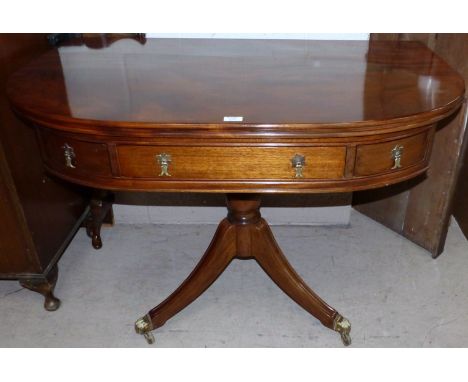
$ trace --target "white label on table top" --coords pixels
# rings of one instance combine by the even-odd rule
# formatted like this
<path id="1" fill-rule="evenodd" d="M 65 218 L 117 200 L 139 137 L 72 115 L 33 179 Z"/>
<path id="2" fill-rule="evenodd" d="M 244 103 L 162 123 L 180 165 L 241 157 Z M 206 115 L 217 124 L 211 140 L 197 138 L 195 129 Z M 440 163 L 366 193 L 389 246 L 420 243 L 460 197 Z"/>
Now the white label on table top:
<path id="1" fill-rule="evenodd" d="M 243 116 L 224 116 L 223 121 L 228 122 L 242 122 L 243 120 Z"/>

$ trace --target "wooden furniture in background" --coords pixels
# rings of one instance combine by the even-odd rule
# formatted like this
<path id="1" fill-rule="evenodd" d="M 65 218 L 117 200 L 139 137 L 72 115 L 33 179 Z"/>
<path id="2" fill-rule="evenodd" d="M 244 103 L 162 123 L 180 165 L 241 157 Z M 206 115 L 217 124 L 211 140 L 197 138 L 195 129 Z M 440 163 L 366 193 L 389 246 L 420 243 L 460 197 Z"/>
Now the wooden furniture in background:
<path id="1" fill-rule="evenodd" d="M 42 294 L 45 298 L 44 306 L 48 310 L 57 310 L 60 302 L 53 293 L 58 274 L 57 261 L 80 225 L 86 211 L 87 198 L 82 189 L 65 182 L 49 177 L 45 172 L 34 130 L 19 120 L 12 112 L 5 94 L 5 88 L 8 76 L 34 58 L 50 49 L 45 34 L 0 34 L 0 215 L 2 219 L 0 226 L 0 279 L 19 279 L 22 286 Z"/>
<path id="2" fill-rule="evenodd" d="M 465 92 L 463 79 L 421 43 L 300 41 L 270 40 L 188 40 L 167 39 L 148 41 L 144 47 L 133 41 L 119 41 L 102 51 L 69 46 L 49 51 L 10 77 L 8 92 L 13 108 L 36 128 L 44 165 L 51 174 L 77 184 L 103 190 L 226 193 L 228 216 L 221 223 L 208 249 L 194 270 L 172 295 L 135 323 L 136 330 L 152 342 L 151 332 L 201 295 L 234 258 L 254 258 L 281 289 L 327 327 L 340 333 L 344 344 L 350 344 L 350 322 L 318 297 L 289 265 L 259 211 L 262 194 L 335 193 L 383 187 L 417 177 L 428 169 L 436 125 L 459 109 Z M 100 216 L 105 203 L 96 201 L 96 216 Z"/>
<path id="3" fill-rule="evenodd" d="M 426 249 L 435 257 L 442 253 L 444 246 L 451 215 L 453 214 L 468 238 L 468 156 L 465 152 L 465 164 L 463 165 L 463 151 L 467 120 L 467 110 L 466 105 L 443 123 L 444 128 L 438 128 L 435 137 L 434 151 L 432 155 L 431 165 L 426 177 L 378 190 L 359 192 L 354 194 L 353 199 L 354 208 L 408 238 Z M 371 41 L 384 40 L 404 44 L 406 40 L 419 40 L 427 45 L 456 70 L 468 81 L 468 34 L 371 34 Z M 456 193 L 457 180 L 459 185 Z M 425 86 L 431 86 L 425 81 Z"/>

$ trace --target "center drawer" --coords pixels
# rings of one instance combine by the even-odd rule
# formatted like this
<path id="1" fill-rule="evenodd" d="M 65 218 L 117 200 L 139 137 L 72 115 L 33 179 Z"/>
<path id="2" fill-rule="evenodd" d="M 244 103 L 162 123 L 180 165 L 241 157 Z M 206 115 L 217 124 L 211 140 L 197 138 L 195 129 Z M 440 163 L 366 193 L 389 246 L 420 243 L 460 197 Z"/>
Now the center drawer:
<path id="1" fill-rule="evenodd" d="M 121 177 L 135 178 L 182 179 L 231 180 L 240 179 L 338 179 L 343 177 L 346 151 L 346 147 L 235 147 L 179 146 L 117 145 L 117 152 Z"/>

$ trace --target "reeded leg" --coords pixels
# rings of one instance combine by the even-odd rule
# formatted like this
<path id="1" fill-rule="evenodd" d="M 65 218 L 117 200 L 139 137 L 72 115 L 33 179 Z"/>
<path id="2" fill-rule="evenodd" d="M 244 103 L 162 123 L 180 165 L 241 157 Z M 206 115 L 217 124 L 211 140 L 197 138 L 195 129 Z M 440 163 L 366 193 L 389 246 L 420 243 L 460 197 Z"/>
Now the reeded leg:
<path id="1" fill-rule="evenodd" d="M 45 297 L 44 308 L 48 311 L 54 311 L 58 309 L 61 303 L 59 299 L 54 296 L 53 294 L 58 277 L 58 268 L 56 264 L 47 275 L 43 278 L 26 279 L 22 279 L 19 281 L 21 286 L 28 289 L 41 294 Z"/>
<path id="2" fill-rule="evenodd" d="M 100 234 L 103 221 L 105 217 L 109 212 L 112 206 L 113 200 L 113 196 L 109 193 L 105 191 L 98 190 L 94 192 L 90 202 L 90 212 L 88 215 L 86 223 L 86 230 L 87 234 L 92 240 L 92 244 L 95 249 L 99 249 L 102 248 L 102 242 Z"/>
<path id="3" fill-rule="evenodd" d="M 277 244 L 269 227 L 266 222 L 262 219 L 252 234 L 256 237 L 254 248 L 254 256 L 256 260 L 262 268 L 277 285 L 292 299 L 298 304 L 328 327 L 333 329 L 333 320 L 337 313 L 334 309 L 325 303 L 320 297 L 315 294 L 301 278 L 292 267 Z"/>
<path id="4" fill-rule="evenodd" d="M 221 222 L 209 247 L 195 268 L 183 283 L 165 300 L 156 307 L 151 310 L 147 315 L 139 319 L 135 324 L 135 329 L 137 333 L 144 334 L 146 339 L 150 344 L 154 342 L 154 338 L 148 333 L 152 330 L 164 325 L 165 322 L 191 303 L 197 298 L 215 281 L 228 265 L 235 255 L 235 229 L 226 219 Z"/>

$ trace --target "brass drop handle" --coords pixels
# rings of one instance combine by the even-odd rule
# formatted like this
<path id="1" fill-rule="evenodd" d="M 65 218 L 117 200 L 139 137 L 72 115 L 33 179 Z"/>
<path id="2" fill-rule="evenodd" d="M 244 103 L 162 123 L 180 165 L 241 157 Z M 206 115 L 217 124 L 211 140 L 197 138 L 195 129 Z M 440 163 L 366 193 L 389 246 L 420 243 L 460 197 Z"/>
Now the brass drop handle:
<path id="1" fill-rule="evenodd" d="M 402 167 L 401 162 L 402 157 L 403 153 L 404 146 L 400 145 L 397 144 L 391 151 L 391 156 L 394 161 L 393 167 L 390 169 L 398 169 Z"/>
<path id="2" fill-rule="evenodd" d="M 65 163 L 66 167 L 74 169 L 75 167 L 76 169 L 76 156 L 73 147 L 66 143 L 61 147 L 64 151 Z"/>
<path id="3" fill-rule="evenodd" d="M 295 170 L 295 178 L 302 178 L 303 176 L 303 169 L 305 165 L 305 156 L 297 154 L 295 154 L 293 158 L 291 160 L 292 166 Z"/>
<path id="4" fill-rule="evenodd" d="M 160 177 L 166 176 L 170 177 L 171 176 L 168 171 L 169 164 L 173 161 L 170 154 L 162 153 L 156 156 L 158 162 L 160 166 L 161 170 L 159 174 Z"/>

